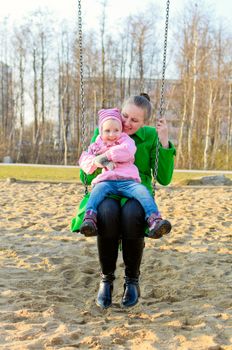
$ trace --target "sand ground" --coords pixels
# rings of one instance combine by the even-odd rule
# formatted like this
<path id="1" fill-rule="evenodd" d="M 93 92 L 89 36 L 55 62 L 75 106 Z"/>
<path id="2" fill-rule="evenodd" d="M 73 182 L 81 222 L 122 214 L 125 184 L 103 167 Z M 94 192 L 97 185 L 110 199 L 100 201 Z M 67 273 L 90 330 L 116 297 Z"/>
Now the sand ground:
<path id="1" fill-rule="evenodd" d="M 164 217 L 169 218 L 174 226 L 170 236 L 157 240 L 147 239 L 141 269 L 141 297 L 139 303 L 128 311 L 119 307 L 123 289 L 123 263 L 120 251 L 113 297 L 113 306 L 104 312 L 94 304 L 99 280 L 99 270 L 96 246 L 96 238 L 86 238 L 69 231 L 70 220 L 75 214 L 77 204 L 82 196 L 83 188 L 75 184 L 17 183 L 0 182 L 0 232 L 1 236 L 0 253 L 0 349 L 8 350 L 45 349 L 97 349 L 112 350 L 117 349 L 148 350 L 152 349 L 163 350 L 209 350 L 232 349 L 232 187 L 192 188 L 181 187 L 160 189 L 157 193 L 157 201 Z"/>

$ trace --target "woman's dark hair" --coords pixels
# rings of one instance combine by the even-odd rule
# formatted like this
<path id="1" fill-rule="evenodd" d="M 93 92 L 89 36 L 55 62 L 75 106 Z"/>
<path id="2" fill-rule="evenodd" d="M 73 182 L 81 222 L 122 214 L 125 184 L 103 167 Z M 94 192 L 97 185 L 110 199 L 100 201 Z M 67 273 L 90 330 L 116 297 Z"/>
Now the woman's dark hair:
<path id="1" fill-rule="evenodd" d="M 128 99 L 124 101 L 122 108 L 126 105 L 129 104 L 133 104 L 142 109 L 146 112 L 145 113 L 144 119 L 147 120 L 149 119 L 152 113 L 152 104 L 151 104 L 149 95 L 146 93 L 142 93 L 139 95 L 137 95 L 129 97 Z"/>
<path id="2" fill-rule="evenodd" d="M 145 97 L 149 102 L 150 100 L 150 98 L 148 94 L 144 92 L 140 93 L 140 95 L 141 96 Z"/>

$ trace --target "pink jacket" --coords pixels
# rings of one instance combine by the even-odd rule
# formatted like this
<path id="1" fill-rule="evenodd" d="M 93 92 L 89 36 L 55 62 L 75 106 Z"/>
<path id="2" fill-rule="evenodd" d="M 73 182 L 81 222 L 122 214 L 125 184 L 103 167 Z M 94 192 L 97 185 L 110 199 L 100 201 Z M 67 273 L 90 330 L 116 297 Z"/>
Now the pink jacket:
<path id="1" fill-rule="evenodd" d="M 108 170 L 105 168 L 102 169 L 102 173 L 97 176 L 92 182 L 92 185 L 103 181 L 112 180 L 134 180 L 138 182 L 142 182 L 141 181 L 137 167 L 133 164 L 134 162 L 134 157 L 136 150 L 135 143 L 126 133 L 122 133 L 120 138 L 116 142 L 112 143 L 106 143 L 101 140 L 100 134 L 97 138 L 95 142 L 90 145 L 87 152 L 85 150 L 81 155 L 79 160 L 79 164 L 83 171 L 88 174 L 92 174 L 97 168 L 97 167 L 94 163 L 95 156 L 99 155 L 104 153 L 109 160 L 115 163 L 116 167 L 112 170 Z"/>

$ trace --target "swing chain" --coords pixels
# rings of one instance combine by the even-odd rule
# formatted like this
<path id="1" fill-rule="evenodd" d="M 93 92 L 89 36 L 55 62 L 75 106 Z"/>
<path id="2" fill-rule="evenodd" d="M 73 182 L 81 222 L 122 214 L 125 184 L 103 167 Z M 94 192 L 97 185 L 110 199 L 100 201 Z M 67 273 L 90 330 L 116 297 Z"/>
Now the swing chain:
<path id="1" fill-rule="evenodd" d="M 164 44 L 163 59 L 162 76 L 161 85 L 161 89 L 160 106 L 159 117 L 162 118 L 164 114 L 164 91 L 165 77 L 166 65 L 167 47 L 168 30 L 169 16 L 169 10 L 170 0 L 167 0 L 166 14 L 165 27 Z"/>
<path id="2" fill-rule="evenodd" d="M 81 121 L 82 141 L 82 149 L 85 149 L 86 144 L 85 127 L 85 109 L 84 104 L 85 106 L 84 99 L 84 91 L 83 64 L 83 56 L 82 37 L 82 23 L 81 4 L 81 0 L 78 0 L 78 19 L 79 39 L 79 54 L 80 74 L 80 95 L 81 117 Z"/>
<path id="3" fill-rule="evenodd" d="M 80 74 L 80 97 L 81 117 L 80 121 L 81 123 L 81 138 L 82 150 L 86 150 L 86 133 L 85 114 L 85 110 L 84 91 L 84 87 L 83 66 L 83 48 L 82 44 L 83 40 L 82 29 L 82 19 L 81 4 L 81 0 L 78 0 L 78 21 L 79 41 L 79 54 Z M 87 177 L 85 173 L 84 176 L 85 194 L 88 194 Z"/>
<path id="4" fill-rule="evenodd" d="M 164 114 L 164 94 L 165 74 L 166 66 L 167 46 L 168 31 L 169 15 L 169 10 L 170 0 L 167 0 L 166 9 L 165 30 L 164 40 L 163 61 L 162 71 L 161 88 L 160 103 L 159 114 L 158 118 L 162 118 Z M 160 144 L 159 139 L 157 134 L 156 152 L 155 159 L 155 163 L 153 175 L 153 194 L 155 195 L 156 188 L 156 184 L 158 172 L 158 168 L 159 154 Z"/>
<path id="5" fill-rule="evenodd" d="M 155 163 L 153 177 L 153 185 L 152 183 L 153 190 L 153 194 L 155 197 L 155 193 L 157 189 L 156 182 L 157 182 L 158 168 L 159 155 L 159 151 L 160 145 L 158 135 L 157 136 L 156 148 L 155 159 Z"/>

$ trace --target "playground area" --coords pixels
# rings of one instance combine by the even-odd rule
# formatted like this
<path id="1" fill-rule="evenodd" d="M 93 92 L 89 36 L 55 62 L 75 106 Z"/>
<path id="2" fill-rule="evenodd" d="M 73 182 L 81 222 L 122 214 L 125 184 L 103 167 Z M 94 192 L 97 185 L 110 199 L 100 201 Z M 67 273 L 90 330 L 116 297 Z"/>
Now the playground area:
<path id="1" fill-rule="evenodd" d="M 11 183 L 2 180 L 0 187 L 1 214 L 0 219 L 1 242 L 0 255 L 0 349 L 8 350 L 51 349 L 113 349 L 202 350 L 232 350 L 232 230 L 231 211 L 232 195 L 230 186 L 204 187 L 184 187 L 162 188 L 157 191 L 156 199 L 163 214 L 173 223 L 173 229 L 169 236 L 158 240 L 147 239 L 141 269 L 141 295 L 139 303 L 133 308 L 126 310 L 119 307 L 123 290 L 123 265 L 120 251 L 113 296 L 113 307 L 103 311 L 94 304 L 99 282 L 99 270 L 95 237 L 86 238 L 69 231 L 70 221 L 83 194 L 83 187 L 76 184 L 19 182 Z"/>

